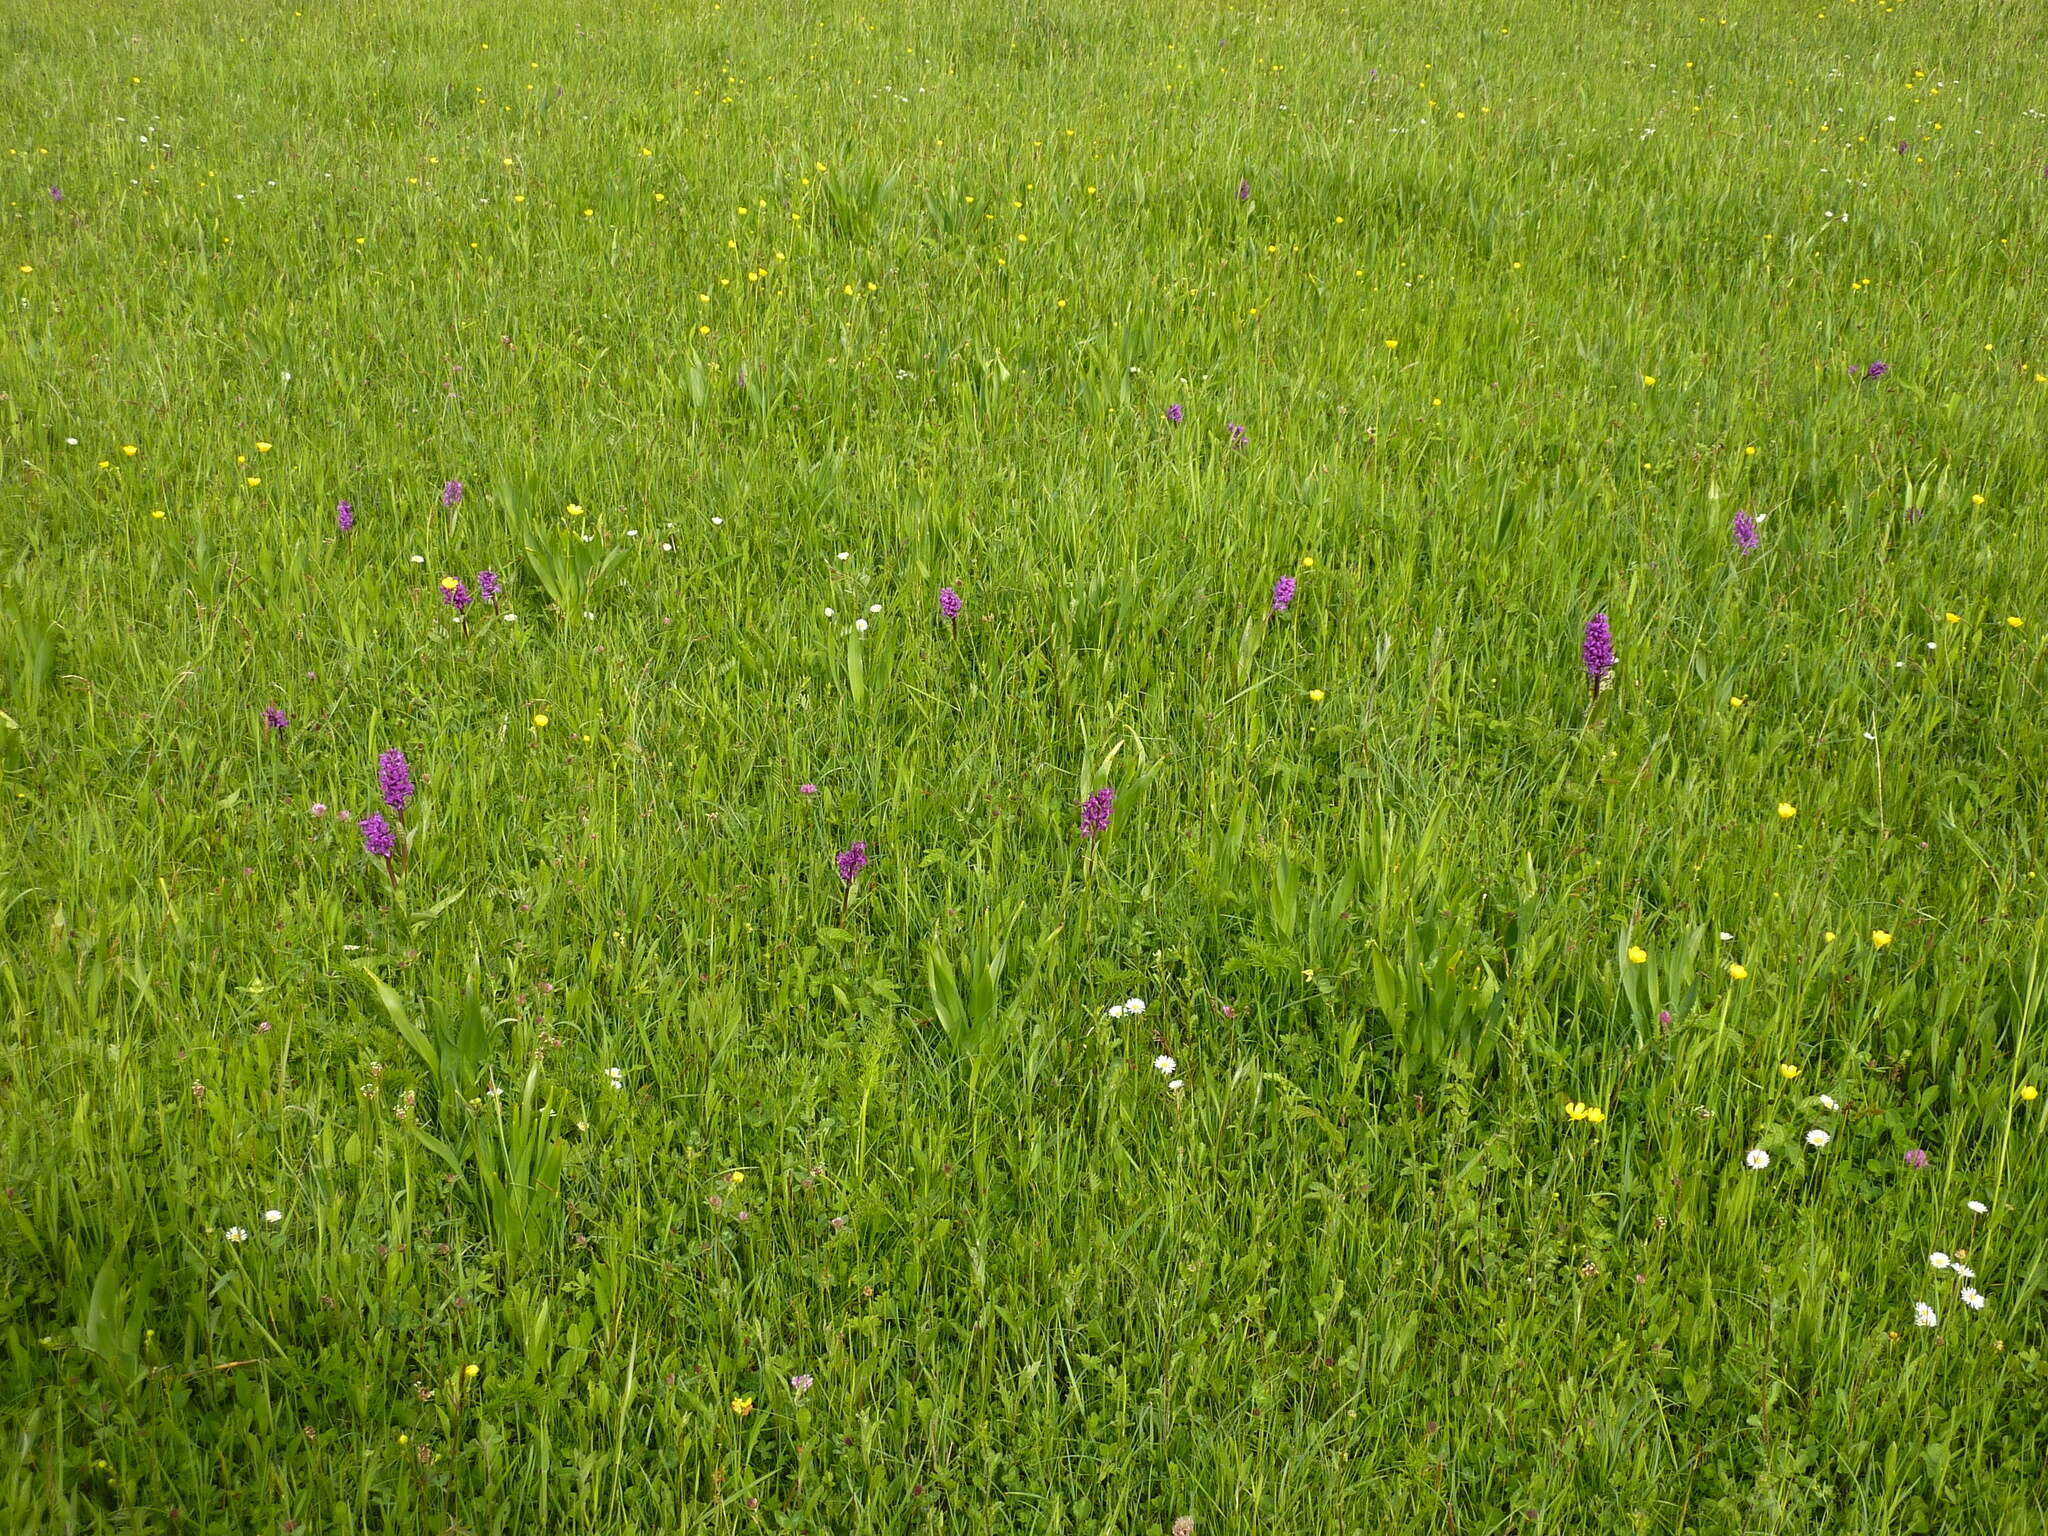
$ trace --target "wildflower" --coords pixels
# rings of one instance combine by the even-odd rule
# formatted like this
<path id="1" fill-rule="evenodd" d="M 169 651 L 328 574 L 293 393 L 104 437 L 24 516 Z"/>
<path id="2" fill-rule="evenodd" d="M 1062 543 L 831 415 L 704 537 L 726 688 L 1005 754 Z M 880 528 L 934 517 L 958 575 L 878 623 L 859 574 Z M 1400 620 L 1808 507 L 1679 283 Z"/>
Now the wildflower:
<path id="1" fill-rule="evenodd" d="M 1880 949 L 1889 945 L 1892 941 L 1893 936 L 1889 931 L 1874 929 L 1871 934 L 1871 941 L 1874 948 Z"/>
<path id="2" fill-rule="evenodd" d="M 1311 689 L 1308 694 L 1308 698 L 1312 702 L 1318 703 L 1323 702 L 1326 696 L 1325 691 L 1321 689 Z"/>
<path id="3" fill-rule="evenodd" d="M 1817 1148 L 1822 1148 L 1828 1145 L 1831 1140 L 1831 1136 L 1825 1129 L 1814 1128 L 1805 1133 L 1805 1140 L 1808 1145 Z"/>
<path id="4" fill-rule="evenodd" d="M 1769 1153 L 1761 1148 L 1753 1148 L 1745 1154 L 1744 1159 L 1746 1166 L 1753 1170 L 1761 1170 L 1767 1168 L 1771 1161 Z"/>
<path id="5" fill-rule="evenodd" d="M 451 509 L 459 505 L 463 498 L 465 489 L 464 484 L 458 480 L 448 480 L 444 485 L 441 499 L 445 508 Z"/>
<path id="6" fill-rule="evenodd" d="M 2038 1090 L 2034 1085 L 2026 1084 L 2019 1089 L 2019 1098 L 2025 1102 L 2033 1102 L 2038 1096 Z"/>
<path id="7" fill-rule="evenodd" d="M 249 1234 L 245 1229 L 239 1226 L 231 1226 L 226 1231 L 225 1236 L 227 1241 L 234 1244 L 240 1244 L 246 1242 Z"/>
<path id="8" fill-rule="evenodd" d="M 264 725 L 273 731 L 281 732 L 288 727 L 288 718 L 282 710 L 274 706 L 265 707 L 263 714 Z"/>
<path id="9" fill-rule="evenodd" d="M 354 527 L 354 511 L 351 503 L 344 498 L 338 502 L 336 508 L 336 524 L 338 531 L 345 533 Z"/>
<path id="10" fill-rule="evenodd" d="M 1780 802 L 1777 807 L 1777 813 L 1780 819 L 1787 820 L 1793 819 L 1797 814 L 1797 808 L 1790 802 Z"/>
<path id="11" fill-rule="evenodd" d="M 809 1391 L 815 1382 L 812 1375 L 805 1373 L 800 1373 L 789 1377 L 789 1384 L 793 1394 L 799 1398 Z"/>
<path id="12" fill-rule="evenodd" d="M 1241 178 L 1236 191 L 1237 200 L 1241 203 L 1248 201 L 1252 192 L 1248 179 Z"/>
<path id="13" fill-rule="evenodd" d="M 1924 1149 L 1914 1148 L 1907 1151 L 1904 1156 L 1908 1166 L 1915 1169 L 1923 1169 L 1927 1167 L 1929 1162 L 1929 1155 Z"/>
<path id="14" fill-rule="evenodd" d="M 1914 1302 L 1914 1321 L 1916 1326 L 1930 1328 L 1938 1325 L 1938 1316 L 1934 1308 L 1925 1302 L 1918 1301 Z"/>
<path id="15" fill-rule="evenodd" d="M 1299 567 L 1303 570 L 1308 570 L 1313 569 L 1316 563 L 1314 557 L 1310 556 L 1303 556 L 1299 562 Z"/>
<path id="16" fill-rule="evenodd" d="M 1234 449 L 1242 449 L 1248 441 L 1248 431 L 1240 425 L 1233 422 L 1225 424 L 1230 437 L 1230 446 Z"/>
<path id="17" fill-rule="evenodd" d="M 1113 1004 L 1108 1007 L 1106 1011 L 1107 1016 L 1113 1019 L 1119 1019 L 1124 1017 L 1126 1010 L 1122 1004 Z"/>
<path id="18" fill-rule="evenodd" d="M 1929 1253 L 1928 1260 L 1929 1265 L 1936 1269 L 1948 1269 L 1953 1261 L 1947 1253 L 1939 1251 Z"/>
<path id="19" fill-rule="evenodd" d="M 1176 1070 L 1177 1064 L 1172 1056 L 1163 1054 L 1155 1058 L 1153 1066 L 1162 1076 L 1169 1076 Z"/>
<path id="20" fill-rule="evenodd" d="M 1731 696 L 1730 701 L 1730 707 L 1739 709 L 1744 706 L 1745 701 L 1743 697 L 1739 696 Z"/>
<path id="21" fill-rule="evenodd" d="M 1275 581 L 1272 596 L 1272 612 L 1277 614 L 1286 612 L 1294 599 L 1297 587 L 1296 578 L 1291 575 L 1283 575 Z"/>
<path id="22" fill-rule="evenodd" d="M 1830 1111 L 1839 1111 L 1840 1105 L 1831 1095 L 1823 1094 L 1818 1096 L 1817 1102 L 1824 1108 Z"/>
<path id="23" fill-rule="evenodd" d="M 1732 536 L 1737 549 L 1746 554 L 1755 552 L 1760 544 L 1760 536 L 1756 520 L 1746 508 L 1735 512 L 1732 525 Z"/>
<path id="24" fill-rule="evenodd" d="M 1802 1074 L 1802 1068 L 1794 1064 L 1788 1063 L 1781 1063 L 1778 1069 L 1780 1076 L 1787 1081 L 1794 1080 Z"/>
<path id="25" fill-rule="evenodd" d="M 818 792 L 816 784 L 806 783 L 799 786 L 800 793 L 806 796 L 815 796 Z"/>
<path id="26" fill-rule="evenodd" d="M 329 809 L 324 802 L 314 802 L 310 807 L 310 814 L 316 818 L 324 817 Z"/>
<path id="27" fill-rule="evenodd" d="M 957 592 L 949 586 L 941 587 L 938 599 L 940 615 L 950 623 L 957 624 L 957 620 L 962 608 L 962 602 Z"/>
<path id="28" fill-rule="evenodd" d="M 1145 1012 L 1146 1004 L 1144 1000 L 1133 996 L 1124 1003 L 1125 1012 L 1133 1016 L 1139 1016 Z"/>
<path id="29" fill-rule="evenodd" d="M 397 850 L 395 836 L 387 821 L 381 814 L 373 812 L 363 817 L 359 824 L 366 852 L 373 857 L 389 860 Z"/>
<path id="30" fill-rule="evenodd" d="M 415 792 L 407 761 L 401 748 L 392 748 L 379 755 L 379 780 L 381 796 L 388 807 L 396 813 L 402 813 Z"/>
<path id="31" fill-rule="evenodd" d="M 1603 1123 L 1607 1117 L 1606 1112 L 1600 1106 L 1588 1106 L 1584 1118 L 1590 1124 L 1598 1125 Z"/>
<path id="32" fill-rule="evenodd" d="M 1627 952 L 1627 957 L 1631 963 L 1639 965 L 1646 963 L 1649 957 L 1646 950 L 1639 946 L 1631 945 Z"/>
<path id="33" fill-rule="evenodd" d="M 480 1374 L 480 1367 L 474 1363 L 464 1365 L 463 1375 L 466 1380 L 473 1380 Z"/>
<path id="34" fill-rule="evenodd" d="M 2023 618 L 2016 616 L 2009 616 L 2006 621 L 2009 627 L 2017 630 L 2024 627 L 2025 621 Z"/>
<path id="35" fill-rule="evenodd" d="M 1583 665 L 1596 692 L 1604 686 L 1616 669 L 1616 660 L 1608 617 L 1604 612 L 1597 612 L 1586 624 L 1582 648 Z"/>
<path id="36" fill-rule="evenodd" d="M 1977 1215 L 1983 1215 L 1988 1213 L 1988 1207 L 1985 1203 L 1973 1199 L 1966 1202 L 1967 1208 Z"/>
<path id="37" fill-rule="evenodd" d="M 276 1209 L 268 1209 L 263 1214 L 263 1218 L 267 1224 L 274 1225 L 280 1224 L 283 1219 L 283 1211 Z"/>
<path id="38" fill-rule="evenodd" d="M 1082 804 L 1080 814 L 1080 826 L 1083 835 L 1090 838 L 1097 837 L 1108 829 L 1113 811 L 1114 801 L 1114 792 L 1112 787 L 1105 785 L 1089 796 Z"/>
<path id="39" fill-rule="evenodd" d="M 836 865 L 839 878 L 849 886 L 869 861 L 865 842 L 856 842 L 836 856 Z"/>
<path id="40" fill-rule="evenodd" d="M 48 189 L 49 195 L 53 203 L 61 204 L 63 200 L 63 194 L 61 188 L 56 185 L 51 185 Z"/>
<path id="41" fill-rule="evenodd" d="M 1975 1311 L 1980 1311 L 1985 1307 L 1986 1298 L 1972 1287 L 1965 1285 L 1959 1290 L 1959 1298 L 1966 1306 Z"/>
<path id="42" fill-rule="evenodd" d="M 1889 371 L 1888 365 L 1882 361 L 1872 361 L 1863 371 L 1861 377 L 1865 380 L 1873 380 L 1884 377 Z"/>
<path id="43" fill-rule="evenodd" d="M 1730 963 L 1727 972 L 1729 978 L 1734 981 L 1742 981 L 1748 979 L 1749 973 L 1746 967 L 1739 963 Z"/>
<path id="44" fill-rule="evenodd" d="M 621 1068 L 614 1066 L 606 1069 L 605 1074 L 609 1087 L 615 1091 L 622 1090 L 624 1074 Z"/>
<path id="45" fill-rule="evenodd" d="M 495 603 L 500 595 L 501 588 L 498 576 L 493 570 L 480 570 L 477 576 L 477 596 L 485 601 Z"/>
<path id="46" fill-rule="evenodd" d="M 453 585 L 444 585 L 443 602 L 454 609 L 459 619 L 473 600 L 466 586 L 461 581 L 452 579 Z"/>
<path id="47" fill-rule="evenodd" d="M 754 1412 L 754 1399 L 750 1396 L 736 1397 L 731 1401 L 731 1409 L 735 1414 L 744 1417 Z"/>

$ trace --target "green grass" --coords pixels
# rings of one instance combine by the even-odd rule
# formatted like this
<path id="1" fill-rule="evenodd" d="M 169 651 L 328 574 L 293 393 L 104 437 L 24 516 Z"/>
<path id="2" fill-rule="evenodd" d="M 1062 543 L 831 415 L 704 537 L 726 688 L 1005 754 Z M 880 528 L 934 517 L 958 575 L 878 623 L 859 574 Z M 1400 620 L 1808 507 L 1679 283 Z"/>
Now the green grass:
<path id="1" fill-rule="evenodd" d="M 0 1528 L 24 1532 L 1157 1532 L 1921 1532 L 2036 1533 L 2048 1502 L 2043 1139 L 2048 932 L 2038 871 L 2048 729 L 2043 21 L 2022 4 L 1281 5 L 1269 13 L 1054 0 L 864 11 L 788 4 L 237 7 L 19 3 L 0 26 L 0 1031 Z M 418 780 L 390 876 L 358 835 L 392 747 Z M 1620 667 L 1596 699 L 1578 645 L 1590 614 L 1611 616 Z M 437 584 L 487 567 L 507 589 L 456 624 Z M 1077 803 L 1114 787 L 1109 834 L 1082 838 Z M 873 857 L 848 896 L 832 857 L 858 839 Z M 1981 1312 L 1927 1254 L 1968 1256 Z M 1764 519 L 1753 557 L 1730 540 L 1738 507 Z"/>

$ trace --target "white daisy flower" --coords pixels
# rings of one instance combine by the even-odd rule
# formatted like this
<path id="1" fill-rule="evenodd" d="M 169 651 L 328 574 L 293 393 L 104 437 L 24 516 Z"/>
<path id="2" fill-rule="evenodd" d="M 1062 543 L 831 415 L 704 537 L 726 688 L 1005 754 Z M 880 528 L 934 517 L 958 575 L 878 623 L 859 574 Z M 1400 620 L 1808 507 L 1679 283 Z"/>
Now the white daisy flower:
<path id="1" fill-rule="evenodd" d="M 1174 1058 L 1169 1055 L 1162 1054 L 1156 1058 L 1153 1064 L 1156 1070 L 1163 1075 L 1170 1075 L 1176 1070 L 1177 1064 Z"/>
<path id="2" fill-rule="evenodd" d="M 1180 1079 L 1174 1079 L 1169 1081 L 1167 1085 L 1170 1091 L 1177 1093 L 1181 1091 L 1184 1087 L 1184 1080 Z"/>
<path id="3" fill-rule="evenodd" d="M 1929 1254 L 1928 1259 L 1929 1266 L 1939 1269 L 1946 1269 L 1951 1267 L 1953 1261 L 1947 1253 L 1940 1251 L 1934 1251 Z"/>
<path id="4" fill-rule="evenodd" d="M 264 1211 L 263 1218 L 267 1224 L 276 1225 L 283 1221 L 283 1212 L 275 1208 Z"/>
<path id="5" fill-rule="evenodd" d="M 1133 1015 L 1142 1015 L 1146 1007 L 1144 1000 L 1140 998 L 1134 997 L 1127 1000 L 1125 1004 L 1126 1011 Z"/>
<path id="6" fill-rule="evenodd" d="M 1924 1302 L 1916 1301 L 1914 1305 L 1914 1321 L 1916 1326 L 1930 1328 L 1938 1325 L 1938 1315 L 1933 1307 Z"/>
<path id="7" fill-rule="evenodd" d="M 1986 1297 L 1967 1285 L 1961 1288 L 1959 1295 L 1961 1302 L 1973 1310 L 1981 1311 L 1985 1307 Z"/>
<path id="8" fill-rule="evenodd" d="M 1828 1132 L 1819 1128 L 1814 1128 L 1805 1133 L 1805 1140 L 1808 1145 L 1817 1148 L 1822 1148 L 1829 1144 L 1831 1138 Z"/>
<path id="9" fill-rule="evenodd" d="M 863 633 L 867 632 L 869 628 L 868 621 L 864 618 L 860 618 L 855 621 L 855 626 L 856 631 Z"/>
<path id="10" fill-rule="evenodd" d="M 1967 1208 L 1977 1215 L 1983 1215 L 1988 1213 L 1988 1207 L 1985 1203 L 1975 1200 L 1966 1201 Z"/>
<path id="11" fill-rule="evenodd" d="M 1828 1111 L 1838 1111 L 1840 1107 L 1838 1102 L 1830 1095 L 1823 1094 L 1818 1096 L 1817 1102 Z"/>
<path id="12" fill-rule="evenodd" d="M 248 1236 L 247 1230 L 239 1226 L 231 1226 L 225 1233 L 226 1240 L 231 1243 L 238 1244 L 245 1242 Z"/>
<path id="13" fill-rule="evenodd" d="M 1750 1169 L 1759 1170 L 1766 1168 L 1770 1165 L 1771 1159 L 1768 1152 L 1760 1148 L 1754 1148 L 1747 1152 L 1744 1159 L 1745 1163 Z"/>

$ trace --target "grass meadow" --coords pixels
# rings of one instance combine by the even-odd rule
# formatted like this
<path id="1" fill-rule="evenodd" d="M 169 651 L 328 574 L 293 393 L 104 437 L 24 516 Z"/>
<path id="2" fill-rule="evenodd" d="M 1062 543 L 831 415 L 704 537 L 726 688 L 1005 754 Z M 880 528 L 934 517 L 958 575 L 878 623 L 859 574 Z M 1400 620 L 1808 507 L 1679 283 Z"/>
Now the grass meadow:
<path id="1" fill-rule="evenodd" d="M 2039 1533 L 2048 1522 L 2045 828 L 2048 407 L 2048 16 L 1989 0 L 1195 7 L 1161 4 L 252 4 L 15 0 L 0 30 L 0 1527 L 9 1532 L 236 1533 Z"/>

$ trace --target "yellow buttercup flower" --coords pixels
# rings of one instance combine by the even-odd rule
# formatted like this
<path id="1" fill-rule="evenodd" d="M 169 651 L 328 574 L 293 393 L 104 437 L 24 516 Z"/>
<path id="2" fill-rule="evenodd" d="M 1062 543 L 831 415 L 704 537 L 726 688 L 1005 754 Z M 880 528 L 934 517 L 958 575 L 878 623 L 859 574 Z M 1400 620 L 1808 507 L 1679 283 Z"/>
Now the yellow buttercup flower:
<path id="1" fill-rule="evenodd" d="M 440 586 L 445 591 L 453 591 L 459 584 L 457 578 L 450 576 L 446 576 L 441 579 Z"/>
<path id="2" fill-rule="evenodd" d="M 1314 568 L 1315 563 L 1314 557 L 1308 556 L 1303 556 L 1299 562 L 1300 568 L 1305 570 Z"/>
<path id="3" fill-rule="evenodd" d="M 1780 802 L 1777 807 L 1777 813 L 1780 819 L 1788 820 L 1794 818 L 1797 813 L 1796 807 L 1788 802 Z"/>
<path id="4" fill-rule="evenodd" d="M 1646 950 L 1639 946 L 1631 945 L 1627 952 L 1627 956 L 1631 963 L 1639 965 L 1646 963 L 1649 957 Z"/>
<path id="5" fill-rule="evenodd" d="M 1831 944 L 1835 942 L 1837 935 L 1833 930 L 1824 931 L 1823 937 L 1824 943 Z"/>
<path id="6" fill-rule="evenodd" d="M 1744 706 L 1745 701 L 1742 696 L 1731 696 L 1730 701 L 1731 707 L 1739 709 Z"/>
<path id="7" fill-rule="evenodd" d="M 1324 690 L 1318 689 L 1311 689 L 1308 694 L 1308 698 L 1313 702 L 1322 702 L 1326 696 Z"/>
<path id="8" fill-rule="evenodd" d="M 1873 947 L 1881 949 L 1891 943 L 1893 936 L 1890 932 L 1879 929 L 1872 929 L 1871 940 Z"/>
<path id="9" fill-rule="evenodd" d="M 569 503 L 566 509 L 568 515 L 575 516 L 579 516 L 584 515 L 584 510 L 579 504 Z"/>
<path id="10" fill-rule="evenodd" d="M 2009 616 L 2006 621 L 2009 627 L 2016 629 L 2023 628 L 2025 624 L 2025 620 L 2018 616 Z"/>
<path id="11" fill-rule="evenodd" d="M 463 1374 L 466 1379 L 473 1379 L 478 1376 L 480 1369 L 476 1363 L 465 1364 Z"/>
<path id="12" fill-rule="evenodd" d="M 134 445 L 123 445 L 121 450 L 124 456 L 133 457 L 139 452 L 138 448 Z"/>
<path id="13" fill-rule="evenodd" d="M 1778 1069 L 1780 1077 L 1787 1081 L 1791 1081 L 1802 1075 L 1802 1068 L 1797 1065 L 1789 1063 L 1781 1063 Z"/>
<path id="14" fill-rule="evenodd" d="M 1604 1110 L 1596 1106 L 1591 1106 L 1586 1109 L 1584 1117 L 1587 1122 L 1596 1125 L 1603 1123 L 1606 1118 L 1606 1114 Z"/>
<path id="15" fill-rule="evenodd" d="M 272 450 L 272 444 L 264 441 L 258 441 L 255 445 L 259 453 L 266 453 Z"/>
<path id="16" fill-rule="evenodd" d="M 2019 1092 L 2019 1096 L 2023 1101 L 2031 1102 L 2038 1098 L 2038 1090 L 2034 1085 L 2028 1084 L 2022 1086 Z"/>
<path id="17" fill-rule="evenodd" d="M 1739 963 L 1732 963 L 1728 968 L 1728 974 L 1731 980 L 1738 981 L 1747 980 L 1749 973 L 1745 966 Z"/>
<path id="18" fill-rule="evenodd" d="M 549 717 L 543 713 L 535 713 L 532 718 L 532 723 L 536 729 L 545 729 L 549 722 Z"/>
<path id="19" fill-rule="evenodd" d="M 1960 616 L 1952 612 L 1945 612 L 1944 617 L 1945 621 L 1950 624 L 1956 624 L 1961 622 Z"/>
<path id="20" fill-rule="evenodd" d="M 735 1397 L 731 1403 L 731 1409 L 737 1415 L 744 1417 L 754 1411 L 754 1398 L 749 1397 Z"/>
<path id="21" fill-rule="evenodd" d="M 260 487 L 261 481 L 258 477 L 251 476 L 246 478 L 246 485 L 250 488 Z"/>

